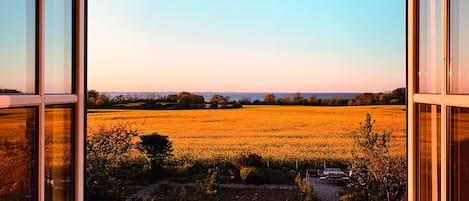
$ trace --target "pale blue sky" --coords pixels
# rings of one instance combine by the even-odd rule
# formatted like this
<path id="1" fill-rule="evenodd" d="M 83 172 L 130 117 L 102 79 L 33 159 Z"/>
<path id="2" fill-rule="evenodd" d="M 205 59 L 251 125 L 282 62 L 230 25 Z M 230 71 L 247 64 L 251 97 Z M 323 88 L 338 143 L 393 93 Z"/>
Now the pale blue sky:
<path id="1" fill-rule="evenodd" d="M 88 69 L 88 87 L 102 91 L 196 91 L 277 92 L 339 92 L 386 91 L 405 86 L 405 0 L 399 0 L 238 0 L 98 0 L 89 2 Z"/>

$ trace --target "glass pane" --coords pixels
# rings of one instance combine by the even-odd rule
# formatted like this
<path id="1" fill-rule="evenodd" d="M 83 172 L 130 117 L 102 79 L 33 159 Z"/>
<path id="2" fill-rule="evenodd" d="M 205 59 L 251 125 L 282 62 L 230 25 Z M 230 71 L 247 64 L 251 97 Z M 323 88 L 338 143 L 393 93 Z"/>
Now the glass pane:
<path id="1" fill-rule="evenodd" d="M 450 131 L 451 145 L 451 176 L 450 180 L 452 185 L 450 191 L 451 191 L 452 199 L 450 200 L 460 201 L 464 201 L 469 200 L 469 108 L 452 108 L 451 111 Z"/>
<path id="2" fill-rule="evenodd" d="M 72 0 L 47 0 L 45 3 L 45 79 L 45 92 L 49 94 L 57 94 L 72 93 L 72 4 Z"/>
<path id="3" fill-rule="evenodd" d="M 35 0 L 2 0 L 0 3 L 0 94 L 15 94 L 19 93 L 26 94 L 35 94 L 35 18 Z"/>
<path id="4" fill-rule="evenodd" d="M 441 0 L 420 0 L 420 12 L 419 16 L 420 20 L 419 25 L 419 54 L 418 77 L 418 93 L 441 93 L 441 67 L 444 65 L 442 57 L 443 54 L 442 49 L 442 30 L 441 32 L 442 25 Z"/>
<path id="5" fill-rule="evenodd" d="M 66 201 L 73 200 L 73 161 L 74 157 L 73 152 L 73 119 L 72 121 L 73 111 L 71 105 L 46 106 L 46 120 L 45 156 L 46 164 L 45 171 L 45 175 L 46 179 L 45 184 L 46 188 L 45 189 L 46 201 Z"/>
<path id="6" fill-rule="evenodd" d="M 469 94 L 469 11 L 469 1 L 465 0 L 452 0 L 450 6 L 451 6 L 450 15 L 450 74 L 450 93 L 455 94 Z"/>
<path id="7" fill-rule="evenodd" d="M 37 146 L 37 131 L 36 126 L 37 116 L 35 108 L 10 108 L 8 109 L 0 109 L 0 200 L 5 201 L 10 201 L 27 200 L 25 201 L 37 200 L 37 155 L 38 151 Z"/>
<path id="8" fill-rule="evenodd" d="M 441 160 L 440 152 L 441 132 L 441 113 L 440 106 L 423 104 L 418 104 L 417 119 L 418 123 L 417 138 L 417 189 L 419 189 L 417 195 L 419 201 L 428 200 L 432 200 L 432 197 L 437 197 L 437 201 L 441 199 L 438 197 L 440 190 Z M 432 182 L 436 179 L 437 181 L 437 186 L 432 186 Z M 431 190 L 435 188 L 435 191 Z"/>

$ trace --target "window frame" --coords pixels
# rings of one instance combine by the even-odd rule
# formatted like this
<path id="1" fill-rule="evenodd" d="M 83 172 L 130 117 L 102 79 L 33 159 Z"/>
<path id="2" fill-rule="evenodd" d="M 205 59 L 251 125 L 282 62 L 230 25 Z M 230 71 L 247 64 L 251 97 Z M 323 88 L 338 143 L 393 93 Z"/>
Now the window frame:
<path id="1" fill-rule="evenodd" d="M 408 133 L 407 137 L 408 163 L 408 200 L 416 200 L 419 189 L 417 189 L 417 157 L 418 150 L 416 145 L 417 141 L 416 136 L 418 126 L 417 123 L 417 104 L 426 104 L 439 105 L 441 108 L 441 164 L 441 186 L 439 199 L 443 201 L 450 200 L 450 179 L 451 174 L 450 153 L 450 137 L 449 120 L 451 107 L 460 107 L 469 108 L 469 95 L 456 95 L 450 94 L 449 87 L 450 82 L 449 77 L 449 69 L 450 65 L 449 61 L 450 55 L 449 43 L 450 29 L 449 25 L 450 15 L 450 0 L 445 0 L 441 1 L 441 10 L 443 23 L 441 28 L 442 40 L 441 46 L 443 51 L 441 69 L 441 93 L 433 94 L 418 93 L 418 77 L 419 43 L 419 0 L 407 0 L 407 88 L 408 92 L 407 96 L 408 100 L 407 105 L 407 127 Z M 434 187 L 433 192 L 439 192 Z M 433 179 L 432 182 L 437 182 L 437 179 Z M 435 172 L 438 169 L 432 167 Z M 431 186 L 438 186 L 436 183 Z M 438 200 L 436 197 L 431 200 Z M 435 176 L 436 172 L 431 174 Z"/>
<path id="2" fill-rule="evenodd" d="M 35 44 L 36 68 L 36 94 L 32 95 L 0 94 L 0 108 L 6 108 L 32 106 L 37 107 L 38 149 L 37 183 L 38 201 L 45 201 L 45 134 L 45 109 L 46 105 L 68 104 L 74 104 L 74 115 L 73 119 L 74 129 L 73 149 L 74 155 L 74 199 L 78 201 L 84 200 L 85 136 L 85 128 L 86 114 L 85 110 L 86 92 L 86 36 L 87 20 L 86 16 L 87 4 L 87 0 L 72 0 L 72 60 L 72 94 L 45 94 L 45 62 L 44 64 L 45 52 L 45 0 L 36 0 L 35 26 L 36 38 Z"/>

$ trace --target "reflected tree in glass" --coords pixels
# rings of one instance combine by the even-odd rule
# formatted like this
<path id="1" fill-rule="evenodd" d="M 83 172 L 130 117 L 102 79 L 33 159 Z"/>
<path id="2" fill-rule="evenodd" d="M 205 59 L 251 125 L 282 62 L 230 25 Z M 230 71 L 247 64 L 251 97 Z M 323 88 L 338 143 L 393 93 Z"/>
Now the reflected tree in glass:
<path id="1" fill-rule="evenodd" d="M 16 108 L 14 109 L 0 109 L 0 184 L 0 200 L 5 201 L 30 200 L 37 200 L 37 150 L 36 108 Z"/>

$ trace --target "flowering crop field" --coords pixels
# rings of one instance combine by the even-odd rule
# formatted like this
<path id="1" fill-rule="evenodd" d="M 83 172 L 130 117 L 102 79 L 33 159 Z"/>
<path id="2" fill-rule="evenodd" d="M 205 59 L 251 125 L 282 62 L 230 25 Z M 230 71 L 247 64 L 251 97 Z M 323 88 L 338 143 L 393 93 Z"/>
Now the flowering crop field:
<path id="1" fill-rule="evenodd" d="M 88 129 L 95 129 L 101 125 L 108 126 L 113 124 L 130 122 L 143 134 L 148 134 L 156 132 L 162 135 L 167 135 L 173 144 L 175 158 L 188 157 L 205 160 L 218 159 L 229 159 L 241 153 L 254 153 L 273 160 L 315 160 L 329 159 L 346 160 L 351 158 L 351 150 L 354 145 L 351 133 L 357 130 L 360 122 L 365 120 L 366 113 L 370 113 L 375 122 L 375 128 L 381 132 L 385 130 L 392 133 L 392 154 L 396 156 L 405 157 L 406 149 L 406 117 L 405 106 L 266 106 L 245 106 L 240 109 L 164 110 L 113 110 L 97 109 L 89 110 L 88 117 Z"/>

